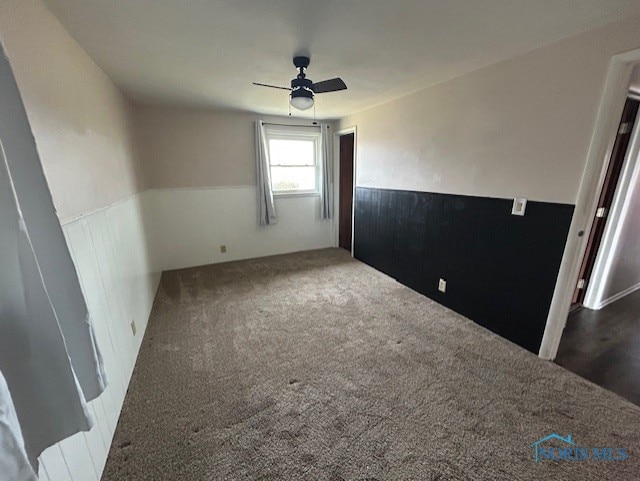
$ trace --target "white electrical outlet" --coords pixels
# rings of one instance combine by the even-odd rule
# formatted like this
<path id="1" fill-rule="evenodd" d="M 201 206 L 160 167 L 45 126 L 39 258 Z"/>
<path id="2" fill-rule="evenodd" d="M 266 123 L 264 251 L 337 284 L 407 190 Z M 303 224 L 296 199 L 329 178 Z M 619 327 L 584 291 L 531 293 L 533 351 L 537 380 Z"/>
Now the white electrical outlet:
<path id="1" fill-rule="evenodd" d="M 132 320 L 131 323 L 131 327 L 133 336 L 135 336 L 137 331 L 136 329 L 135 320 Z"/>
<path id="2" fill-rule="evenodd" d="M 225 245 L 221 245 L 220 248 L 221 253 L 226 253 L 227 251 L 227 246 Z"/>
<path id="3" fill-rule="evenodd" d="M 446 280 L 440 277 L 438 285 L 438 290 L 443 293 L 447 292 L 446 291 Z"/>

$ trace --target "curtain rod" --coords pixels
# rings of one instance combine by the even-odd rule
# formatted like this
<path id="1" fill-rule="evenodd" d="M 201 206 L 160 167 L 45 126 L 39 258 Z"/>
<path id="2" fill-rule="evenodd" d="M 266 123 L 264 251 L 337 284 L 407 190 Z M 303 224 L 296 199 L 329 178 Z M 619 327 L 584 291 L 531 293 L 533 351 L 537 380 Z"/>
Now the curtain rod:
<path id="1" fill-rule="evenodd" d="M 287 126 L 285 127 L 302 127 L 315 128 L 319 128 L 322 126 L 318 123 L 315 125 L 309 125 L 289 124 L 285 124 L 273 123 L 265 122 L 261 121 L 262 125 Z M 328 124 L 326 128 L 329 128 Z"/>

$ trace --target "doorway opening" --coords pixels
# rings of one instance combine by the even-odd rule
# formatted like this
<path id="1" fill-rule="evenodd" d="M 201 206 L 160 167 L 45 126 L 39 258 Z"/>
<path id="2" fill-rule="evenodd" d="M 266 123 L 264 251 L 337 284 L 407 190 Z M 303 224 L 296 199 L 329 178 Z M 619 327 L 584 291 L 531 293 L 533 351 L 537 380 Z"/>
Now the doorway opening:
<path id="1" fill-rule="evenodd" d="M 626 161 L 630 161 L 628 154 L 640 103 L 634 96 L 629 96 L 626 100 L 611 154 L 608 162 L 608 166 L 599 197 L 598 206 L 587 241 L 587 246 L 580 269 L 580 275 L 572 299 L 572 311 L 583 306 L 588 288 L 593 292 L 594 282 L 602 282 L 594 275 L 594 268 L 598 256 L 607 255 L 601 251 L 607 247 L 602 243 L 606 226 L 611 223 L 611 210 L 615 196 L 618 191 L 622 173 Z M 612 219 L 616 221 L 624 221 L 624 219 Z"/>
<path id="2" fill-rule="evenodd" d="M 597 207 L 587 239 L 586 250 L 580 266 L 578 281 L 573 294 L 571 308 L 555 361 L 568 369 L 640 405 L 640 296 L 640 66 L 636 66 L 631 77 L 631 82 L 599 192 Z"/>
<path id="3" fill-rule="evenodd" d="M 338 246 L 352 252 L 353 238 L 353 208 L 354 186 L 354 172 L 355 132 L 351 132 L 339 135 L 339 193 Z"/>

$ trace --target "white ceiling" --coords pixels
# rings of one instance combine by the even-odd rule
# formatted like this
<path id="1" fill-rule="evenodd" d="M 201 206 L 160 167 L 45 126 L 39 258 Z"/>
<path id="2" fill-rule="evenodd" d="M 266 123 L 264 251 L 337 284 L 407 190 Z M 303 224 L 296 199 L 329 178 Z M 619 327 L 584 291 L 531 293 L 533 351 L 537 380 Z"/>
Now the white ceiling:
<path id="1" fill-rule="evenodd" d="M 317 95 L 317 117 L 337 118 L 611 21 L 640 12 L 639 0 L 229 0 L 43 0 L 70 33 L 129 97 L 141 103 L 230 108 L 273 114 L 287 114 L 288 92 L 252 86 L 251 81 L 285 85 L 297 74 L 290 60 L 294 54 L 307 52 L 312 56 L 308 76 L 315 82 L 340 75 L 349 87 L 346 91 Z"/>

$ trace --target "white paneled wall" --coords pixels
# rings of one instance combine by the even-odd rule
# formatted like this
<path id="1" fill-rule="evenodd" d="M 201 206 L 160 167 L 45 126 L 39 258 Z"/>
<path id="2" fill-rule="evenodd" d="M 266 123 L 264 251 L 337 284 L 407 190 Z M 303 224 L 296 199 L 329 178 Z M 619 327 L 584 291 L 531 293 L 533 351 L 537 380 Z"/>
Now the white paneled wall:
<path id="1" fill-rule="evenodd" d="M 98 481 L 102 473 L 148 319 L 162 270 L 172 269 L 333 246 L 334 222 L 319 219 L 319 197 L 293 197 L 276 199 L 278 224 L 262 228 L 257 225 L 256 187 L 249 187 L 150 190 L 80 218 L 62 222 L 65 235 L 86 299 L 109 379 L 109 384 L 105 392 L 89 405 L 95 422 L 90 432 L 77 434 L 46 450 L 41 457 L 40 477 L 46 481 Z M 220 253 L 220 245 L 227 245 L 227 253 Z M 137 334 L 132 334 L 131 321 L 136 324 Z"/>
<path id="2" fill-rule="evenodd" d="M 254 185 L 233 187 L 159 189 L 150 191 L 150 213 L 155 234 L 153 238 L 156 243 L 154 249 L 158 256 L 159 265 L 165 270 L 314 249 L 334 246 L 334 221 L 320 219 L 320 198 L 316 196 L 277 197 L 275 201 L 278 218 L 276 225 L 265 227 L 258 226 L 257 189 Z M 220 245 L 226 245 L 227 253 L 221 253 Z"/>
<path id="3" fill-rule="evenodd" d="M 142 193 L 83 217 L 63 223 L 63 230 L 77 270 L 103 357 L 109 381 L 106 391 L 89 405 L 95 424 L 90 432 L 77 434 L 46 450 L 41 457 L 40 477 L 47 481 L 96 481 L 100 479 L 125 395 L 148 319 L 160 276 L 149 250 L 149 220 L 146 215 L 150 198 L 149 193 Z M 131 326 L 134 320 L 137 330 L 134 337 Z"/>

